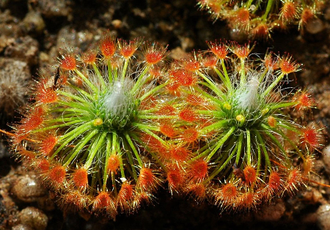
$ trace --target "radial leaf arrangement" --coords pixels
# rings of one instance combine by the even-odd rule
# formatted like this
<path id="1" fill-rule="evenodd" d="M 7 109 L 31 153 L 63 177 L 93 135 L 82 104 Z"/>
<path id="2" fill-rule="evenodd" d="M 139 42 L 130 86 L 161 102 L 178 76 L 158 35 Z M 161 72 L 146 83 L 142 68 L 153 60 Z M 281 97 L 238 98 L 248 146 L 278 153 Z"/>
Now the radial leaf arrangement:
<path id="1" fill-rule="evenodd" d="M 298 113 L 303 113 L 312 107 L 313 103 L 310 97 L 306 92 L 300 91 L 293 93 L 281 87 L 284 82 L 289 81 L 288 75 L 300 71 L 300 66 L 289 55 L 279 56 L 268 54 L 262 59 L 250 54 L 251 50 L 249 44 L 242 46 L 232 43 L 228 45 L 216 42 L 209 42 L 210 50 L 202 54 L 192 54 L 192 57 L 185 60 L 177 67 L 176 72 L 184 72 L 194 78 L 194 82 L 181 91 L 180 97 L 186 101 L 186 107 L 178 114 L 182 121 L 186 123 L 189 130 L 195 129 L 197 138 L 192 142 L 181 143 L 189 148 L 189 154 L 184 161 L 178 162 L 176 167 L 181 168 L 181 177 L 185 180 L 185 185 L 181 186 L 182 190 L 193 195 L 198 199 L 208 197 L 223 210 L 228 209 L 234 210 L 249 209 L 254 207 L 261 202 L 270 200 L 285 193 L 293 193 L 308 180 L 313 164 L 313 151 L 320 146 L 320 133 L 313 127 L 306 127 L 296 122 L 288 115 L 290 110 L 294 110 Z"/>
<path id="2" fill-rule="evenodd" d="M 55 76 L 42 78 L 35 88 L 35 103 L 27 109 L 26 115 L 15 128 L 15 133 L 13 140 L 18 155 L 30 164 L 33 168 L 38 170 L 45 181 L 58 195 L 63 205 L 73 207 L 79 210 L 87 210 L 96 213 L 104 213 L 114 218 L 118 211 L 132 212 L 138 208 L 142 201 L 149 202 L 153 197 L 153 193 L 161 183 L 162 177 L 162 171 L 156 162 L 159 158 L 154 158 L 152 151 L 147 152 L 149 141 L 156 140 L 166 146 L 161 129 L 162 120 L 170 118 L 175 119 L 174 115 L 170 116 L 162 115 L 163 103 L 171 103 L 171 96 L 165 93 L 168 82 L 162 73 L 161 64 L 166 54 L 166 47 L 161 47 L 156 44 L 150 44 L 140 52 L 141 60 L 135 60 L 141 42 L 137 40 L 129 41 L 115 40 L 107 35 L 100 41 L 99 50 L 91 50 L 79 56 L 69 52 L 62 55 L 60 59 L 60 65 Z"/>
<path id="3" fill-rule="evenodd" d="M 251 37 L 264 38 L 269 37 L 270 33 L 273 29 L 286 29 L 293 24 L 298 25 L 298 29 L 300 29 L 304 26 L 311 20 L 317 16 L 323 4 L 323 0 L 242 0 L 232 1 L 230 0 L 199 0 L 198 3 L 201 9 L 205 9 L 216 19 L 222 19 L 227 21 L 230 27 L 248 35 Z"/>
<path id="4" fill-rule="evenodd" d="M 209 51 L 192 53 L 190 57 L 173 64 L 169 70 L 162 65 L 167 49 L 156 44 L 144 43 L 137 40 L 130 41 L 116 40 L 107 35 L 100 40 L 99 48 L 79 55 L 69 52 L 61 54 L 59 66 L 54 76 L 45 76 L 37 83 L 32 95 L 33 102 L 26 110 L 21 121 L 13 127 L 15 133 L 1 132 L 11 135 L 13 146 L 18 157 L 30 168 L 37 171 L 57 196 L 64 208 L 106 215 L 114 219 L 119 212 L 134 212 L 144 203 L 150 202 L 159 186 L 166 178 L 170 192 L 189 193 L 199 200 L 207 198 L 224 210 L 238 210 L 254 208 L 258 204 L 287 193 L 292 194 L 309 181 L 314 161 L 314 151 L 321 146 L 321 133 L 313 126 L 305 126 L 304 120 L 289 114 L 297 114 L 301 117 L 307 116 L 315 104 L 307 92 L 283 86 L 291 80 L 289 76 L 300 70 L 300 66 L 289 55 L 279 56 L 269 53 L 262 58 L 251 53 L 252 48 L 247 44 L 242 46 L 235 43 L 209 42 Z"/>

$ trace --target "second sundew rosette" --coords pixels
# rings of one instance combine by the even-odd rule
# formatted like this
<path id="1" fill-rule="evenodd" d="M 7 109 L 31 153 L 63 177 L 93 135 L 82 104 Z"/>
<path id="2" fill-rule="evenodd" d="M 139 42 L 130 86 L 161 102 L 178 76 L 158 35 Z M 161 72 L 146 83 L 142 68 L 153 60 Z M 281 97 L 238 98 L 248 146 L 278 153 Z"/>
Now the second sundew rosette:
<path id="1" fill-rule="evenodd" d="M 248 37 L 261 38 L 269 38 L 272 32 L 277 29 L 286 30 L 293 25 L 298 25 L 298 29 L 303 29 L 306 25 L 314 20 L 320 12 L 325 2 L 322 0 L 238 0 L 234 1 L 222 0 L 198 0 L 198 4 L 200 8 L 206 10 L 216 19 L 226 20 L 234 32 L 246 34 Z"/>
<path id="2" fill-rule="evenodd" d="M 132 212 L 138 209 L 143 202 L 149 203 L 154 197 L 154 193 L 161 183 L 163 179 L 161 167 L 157 162 L 159 158 L 154 156 L 156 150 L 149 149 L 151 139 L 159 140 L 164 146 L 168 146 L 160 130 L 162 119 L 158 112 L 162 107 L 164 103 L 170 103 L 172 96 L 166 93 L 168 82 L 162 71 L 162 63 L 166 53 L 166 47 L 162 47 L 157 44 L 142 44 L 140 40 L 126 41 L 113 39 L 108 34 L 100 41 L 99 50 L 91 50 L 79 56 L 72 53 L 66 53 L 61 56 L 59 69 L 53 78 L 45 78 L 38 83 L 35 93 L 35 102 L 17 127 L 13 141 L 20 157 L 40 172 L 41 176 L 57 195 L 60 202 L 65 208 L 70 207 L 76 210 L 85 210 L 97 214 L 106 214 L 113 218 L 120 212 Z M 136 59 L 138 53 L 141 59 Z"/>
<path id="3" fill-rule="evenodd" d="M 299 91 L 293 94 L 292 90 L 282 88 L 283 84 L 289 80 L 288 75 L 300 70 L 300 66 L 289 55 L 279 56 L 268 54 L 263 58 L 251 54 L 251 49 L 249 45 L 241 46 L 235 43 L 226 43 L 210 42 L 208 51 L 197 54 L 192 54 L 190 58 L 183 60 L 180 66 L 172 71 L 172 75 L 178 78 L 191 79 L 185 88 L 181 90 L 181 96 L 186 102 L 185 106 L 180 108 L 179 116 L 183 127 L 185 123 L 188 130 L 195 130 L 195 141 L 182 143 L 189 153 L 185 160 L 176 162 L 178 168 L 182 169 L 178 175 L 185 180 L 185 185 L 181 186 L 185 192 L 192 194 L 198 199 L 208 197 L 223 210 L 229 209 L 233 210 L 250 209 L 263 201 L 269 201 L 274 197 L 289 193 L 293 193 L 307 182 L 313 165 L 313 151 L 320 146 L 320 135 L 316 127 L 305 127 L 289 115 L 290 110 L 294 110 L 298 113 L 302 114 L 313 106 L 312 100 L 307 92 Z"/>

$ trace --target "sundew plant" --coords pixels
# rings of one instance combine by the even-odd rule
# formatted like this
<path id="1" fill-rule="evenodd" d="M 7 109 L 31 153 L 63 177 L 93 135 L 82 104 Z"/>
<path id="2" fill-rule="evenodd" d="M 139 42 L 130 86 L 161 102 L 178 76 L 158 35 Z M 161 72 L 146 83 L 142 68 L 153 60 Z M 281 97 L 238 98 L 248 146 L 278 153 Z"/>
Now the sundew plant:
<path id="1" fill-rule="evenodd" d="M 225 0 L 199 0 L 198 3 L 201 9 L 205 9 L 216 19 L 221 19 L 226 20 L 231 28 L 252 37 L 261 38 L 268 38 L 274 29 L 280 29 L 284 30 L 293 25 L 297 25 L 300 30 L 310 21 L 316 18 L 323 4 L 323 0 L 269 0 L 265 1 L 259 0 L 241 0 L 237 1 Z"/>
<path id="2" fill-rule="evenodd" d="M 181 169 L 180 176 L 184 182 L 180 186 L 182 191 L 193 194 L 198 200 L 208 197 L 223 210 L 227 209 L 251 209 L 263 201 L 267 201 L 287 193 L 293 193 L 308 180 L 314 161 L 313 151 L 320 146 L 320 134 L 315 127 L 306 127 L 290 117 L 288 111 L 293 110 L 302 113 L 314 106 L 308 93 L 300 91 L 294 93 L 283 90 L 282 84 L 289 80 L 288 75 L 300 71 L 300 65 L 293 60 L 289 55 L 277 56 L 269 53 L 262 59 L 250 54 L 252 48 L 249 44 L 242 46 L 235 43 L 228 44 L 215 42 L 210 42 L 208 52 L 193 55 L 189 58 L 182 61 L 175 71 L 180 71 L 194 79 L 191 84 L 183 89 L 180 97 L 186 101 L 186 105 L 178 115 L 190 130 L 194 129 L 196 134 L 195 142 L 187 142 L 183 144 L 191 154 L 183 161 L 179 162 L 177 167 Z"/>
<path id="3" fill-rule="evenodd" d="M 101 40 L 98 50 L 91 50 L 79 56 L 69 52 L 62 54 L 58 70 L 54 77 L 43 77 L 37 85 L 34 94 L 35 103 L 29 107 L 21 122 L 15 126 L 13 141 L 17 154 L 33 168 L 37 169 L 45 181 L 56 193 L 65 207 L 73 207 L 78 210 L 86 210 L 96 213 L 106 213 L 114 219 L 118 211 L 132 212 L 138 208 L 142 202 L 149 202 L 162 179 L 162 172 L 156 162 L 158 158 L 153 156 L 152 151 L 147 152 L 147 143 L 152 139 L 160 140 L 164 136 L 161 132 L 162 122 L 161 112 L 163 103 L 172 101 L 171 96 L 165 92 L 169 80 L 165 78 L 161 69 L 163 60 L 166 54 L 166 47 L 161 47 L 156 44 L 150 44 L 140 52 L 141 60 L 136 59 L 139 48 L 142 42 L 138 40 L 128 41 L 116 40 L 107 35 Z"/>

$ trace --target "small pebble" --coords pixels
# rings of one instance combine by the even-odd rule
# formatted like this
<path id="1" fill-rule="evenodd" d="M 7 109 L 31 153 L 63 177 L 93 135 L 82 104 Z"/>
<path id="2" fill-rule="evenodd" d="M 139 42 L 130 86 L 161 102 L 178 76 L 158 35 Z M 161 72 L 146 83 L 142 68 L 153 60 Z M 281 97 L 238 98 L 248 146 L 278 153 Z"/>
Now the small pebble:
<path id="1" fill-rule="evenodd" d="M 330 7 L 328 7 L 325 12 L 324 17 L 326 20 L 330 20 Z"/>
<path id="2" fill-rule="evenodd" d="M 258 220 L 265 221 L 277 221 L 281 219 L 281 218 L 284 214 L 286 210 L 285 203 L 281 200 L 277 201 L 276 202 L 263 207 L 255 216 Z"/>
<path id="3" fill-rule="evenodd" d="M 122 26 L 122 21 L 118 19 L 116 19 L 111 22 L 111 23 L 114 27 L 116 29 L 120 29 Z"/>
<path id="4" fill-rule="evenodd" d="M 330 228 L 330 204 L 324 204 L 319 207 L 317 211 L 317 221 L 318 225 L 321 230 L 329 230 Z"/>
<path id="5" fill-rule="evenodd" d="M 321 203 L 323 199 L 322 193 L 318 190 L 313 188 L 314 189 L 309 190 L 304 192 L 303 195 L 304 199 L 311 204 L 314 204 Z"/>
<path id="6" fill-rule="evenodd" d="M 28 12 L 23 21 L 23 25 L 27 31 L 32 32 L 36 32 L 34 33 L 40 34 L 44 31 L 45 25 L 45 23 L 43 19 L 40 14 L 34 11 L 29 11 L 31 12 Z"/>
<path id="7" fill-rule="evenodd" d="M 23 36 L 25 37 L 20 37 L 14 40 L 11 44 L 6 47 L 4 54 L 7 57 L 9 57 L 21 60 L 28 63 L 30 65 L 34 65 L 38 63 L 38 59 L 39 45 L 38 41 L 29 36 Z"/>
<path id="8" fill-rule="evenodd" d="M 40 210 L 36 208 L 32 207 L 27 207 L 21 211 L 19 215 L 20 217 L 21 224 L 29 226 L 34 229 L 37 230 L 42 230 L 46 229 L 48 222 L 48 217 Z"/>
<path id="9" fill-rule="evenodd" d="M 30 227 L 22 224 L 18 224 L 20 225 L 13 226 L 12 229 L 13 230 L 34 230 Z"/>
<path id="10" fill-rule="evenodd" d="M 330 174 L 330 145 L 329 145 L 325 147 L 322 152 L 323 160 L 325 167 L 326 172 L 329 174 Z"/>
<path id="11" fill-rule="evenodd" d="M 66 4 L 70 1 L 62 0 L 38 0 L 38 5 L 40 8 L 41 13 L 47 18 L 50 18 L 67 17 L 68 19 L 73 16 L 71 16 L 71 8 Z"/>
<path id="12" fill-rule="evenodd" d="M 42 186 L 40 182 L 37 178 L 36 175 L 28 175 L 30 174 L 18 177 L 13 186 L 12 191 L 17 198 L 22 201 L 27 202 L 34 202 L 38 200 L 41 197 L 45 196 L 46 192 L 44 188 Z"/>
<path id="13" fill-rule="evenodd" d="M 307 32 L 311 34 L 317 34 L 324 30 L 324 24 L 320 19 L 316 18 L 312 20 L 311 20 L 307 23 L 306 28 Z"/>

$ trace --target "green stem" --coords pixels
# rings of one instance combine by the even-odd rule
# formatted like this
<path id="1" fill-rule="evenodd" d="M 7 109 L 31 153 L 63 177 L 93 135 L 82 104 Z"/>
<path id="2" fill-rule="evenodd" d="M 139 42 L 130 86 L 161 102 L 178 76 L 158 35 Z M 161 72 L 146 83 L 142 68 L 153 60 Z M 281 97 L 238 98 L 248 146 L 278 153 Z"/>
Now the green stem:
<path id="1" fill-rule="evenodd" d="M 223 170 L 228 164 L 232 159 L 234 154 L 235 154 L 235 151 L 232 151 L 231 153 L 223 164 L 217 166 L 221 166 L 220 167 L 219 167 L 214 171 L 212 173 L 204 182 L 205 184 L 211 180 Z"/>
<path id="2" fill-rule="evenodd" d="M 128 133 L 123 134 L 125 135 L 125 137 L 128 142 L 128 143 L 132 150 L 138 162 L 140 167 L 142 168 L 143 167 L 143 163 L 138 152 L 138 151 L 135 146 L 131 138 Z"/>
<path id="3" fill-rule="evenodd" d="M 294 106 L 298 104 L 297 102 L 286 102 L 282 103 L 277 103 L 273 105 L 268 106 L 268 107 L 270 110 L 274 110 L 280 108 L 290 107 Z"/>
<path id="4" fill-rule="evenodd" d="M 228 124 L 228 120 L 221 120 L 219 121 L 214 123 L 208 126 L 207 126 L 200 130 L 200 134 L 203 135 L 204 135 L 216 129 L 220 129 Z"/>
<path id="5" fill-rule="evenodd" d="M 139 111 L 139 114 L 148 114 L 153 113 L 159 110 L 158 106 L 157 108 L 154 108 L 142 110 Z"/>
<path id="6" fill-rule="evenodd" d="M 104 167 L 103 178 L 103 191 L 105 191 L 107 186 L 108 174 L 109 173 L 108 170 L 108 164 L 109 158 L 111 154 L 111 140 L 109 136 L 107 136 L 106 141 L 106 158 Z"/>
<path id="7" fill-rule="evenodd" d="M 224 111 L 217 108 L 215 108 L 217 109 L 213 111 L 211 110 L 207 110 L 207 108 L 204 110 L 199 110 L 195 111 L 197 114 L 202 115 L 204 115 L 200 117 L 214 118 L 223 119 L 225 116 L 226 118 L 226 112 L 224 112 Z"/>
<path id="8" fill-rule="evenodd" d="M 100 83 L 101 83 L 102 88 L 105 89 L 106 87 L 106 85 L 104 79 L 99 70 L 96 64 L 94 62 L 92 65 L 95 72 L 98 78 Z"/>
<path id="9" fill-rule="evenodd" d="M 99 151 L 104 144 L 104 141 L 107 135 L 107 132 L 103 132 L 100 136 L 98 140 L 95 142 L 93 144 L 90 149 L 90 152 L 87 158 L 87 160 L 85 164 L 84 165 L 85 168 L 90 168 L 90 167 L 92 163 L 95 158 L 96 153 Z M 96 130 L 96 134 L 98 131 L 99 130 Z"/>
<path id="10" fill-rule="evenodd" d="M 271 170 L 271 165 L 268 153 L 264 142 L 263 139 L 260 134 L 259 131 L 255 131 L 258 141 L 259 141 L 258 146 L 262 146 L 260 147 L 262 148 L 265 159 L 265 163 L 269 170 Z"/>
<path id="11" fill-rule="evenodd" d="M 165 141 L 157 135 L 156 134 L 152 132 L 148 129 L 141 128 L 142 131 L 148 134 L 159 141 L 160 141 L 161 144 L 166 147 L 167 146 L 168 146 L 167 142 Z"/>
<path id="12" fill-rule="evenodd" d="M 259 145 L 257 143 L 257 153 L 258 157 L 257 172 L 257 176 L 258 176 L 260 172 L 261 160 L 261 149 Z M 265 171 L 267 171 L 266 169 Z"/>
<path id="13" fill-rule="evenodd" d="M 251 159 L 252 161 L 251 156 L 251 138 L 250 131 L 248 130 L 246 130 L 247 140 L 246 138 L 247 144 L 247 151 L 246 149 L 247 153 L 247 165 L 250 166 L 251 166 Z"/>
<path id="14" fill-rule="evenodd" d="M 123 85 L 125 78 L 129 62 L 130 59 L 128 58 L 129 59 L 125 59 L 124 66 L 122 71 L 121 82 Z"/>
<path id="15" fill-rule="evenodd" d="M 117 81 L 118 77 L 118 69 L 117 68 L 113 70 L 113 77 L 114 81 Z"/>
<path id="16" fill-rule="evenodd" d="M 251 5 L 254 0 L 250 0 L 245 4 L 245 8 L 247 8 L 248 9 Z"/>
<path id="17" fill-rule="evenodd" d="M 284 121 L 280 121 L 282 122 L 278 122 L 277 125 L 293 132 L 299 135 L 301 134 L 301 130 L 298 129 L 292 126 L 290 125 L 292 124 L 285 124 Z"/>
<path id="18" fill-rule="evenodd" d="M 162 163 L 157 155 L 151 151 L 149 151 L 148 154 L 150 154 L 152 157 L 163 170 L 166 170 L 166 168 L 164 164 Z M 133 133 L 132 132 L 131 136 L 134 140 L 138 140 L 136 141 L 141 144 L 145 148 L 148 150 L 148 147 L 145 142 L 142 141 L 138 136 Z"/>
<path id="19" fill-rule="evenodd" d="M 70 93 L 58 90 L 57 92 L 56 90 L 57 93 L 66 97 L 71 98 L 77 101 L 79 101 L 85 104 L 86 103 L 87 105 L 86 100 L 84 100 L 81 96 L 77 96 Z"/>
<path id="20" fill-rule="evenodd" d="M 62 114 L 64 120 L 65 118 L 67 119 L 71 119 L 72 121 L 73 117 L 78 117 L 78 115 L 80 116 L 85 113 L 88 114 L 89 114 L 87 110 L 86 109 L 82 110 L 84 109 L 78 109 L 75 107 L 71 108 L 63 107 L 65 108 L 61 107 L 63 108 L 52 109 L 51 112 L 56 113 L 61 112 L 61 113 L 65 112 L 65 114 Z M 69 113 L 70 112 L 72 113 Z"/>
<path id="21" fill-rule="evenodd" d="M 246 80 L 245 69 L 245 62 L 244 58 L 240 58 L 241 65 L 240 76 L 240 87 L 245 87 L 246 82 L 247 78 Z"/>
<path id="22" fill-rule="evenodd" d="M 224 94 L 223 93 L 209 78 L 200 72 L 199 71 L 197 72 L 199 76 L 203 78 L 208 84 L 205 85 L 209 88 L 219 96 L 222 97 L 220 96 Z"/>
<path id="23" fill-rule="evenodd" d="M 117 134 L 115 133 L 111 133 L 113 134 L 112 137 L 112 147 L 111 151 L 112 151 L 111 153 L 112 155 L 120 152 L 120 147 L 118 141 Z M 121 153 L 119 156 L 120 156 L 120 166 L 121 178 L 126 178 L 123 164 L 122 159 Z"/>
<path id="24" fill-rule="evenodd" d="M 144 83 L 150 78 L 148 77 L 144 78 L 144 77 L 149 70 L 150 68 L 150 66 L 146 66 L 141 74 L 139 75 L 137 80 L 131 91 L 134 95 L 136 93 L 137 89 L 141 88 Z"/>
<path id="25" fill-rule="evenodd" d="M 32 133 L 42 132 L 45 131 L 58 128 L 68 126 L 72 126 L 70 125 L 76 124 L 82 122 L 81 120 L 74 120 L 74 121 L 61 124 L 50 126 L 45 127 L 45 128 L 35 130 L 34 129 Z M 72 121 L 72 118 L 71 119 Z"/>
<path id="26" fill-rule="evenodd" d="M 138 179 L 137 174 L 135 169 L 135 165 L 133 161 L 133 157 L 131 153 L 131 151 L 126 151 L 126 153 L 128 160 L 130 167 L 131 165 L 131 170 L 132 170 L 131 172 L 134 179 L 136 182 Z"/>
<path id="27" fill-rule="evenodd" d="M 139 128 L 140 129 L 148 130 L 159 131 L 159 127 L 149 125 L 145 125 L 140 123 L 132 123 L 132 126 L 135 127 Z"/>
<path id="28" fill-rule="evenodd" d="M 66 158 L 65 158 L 63 166 L 66 167 L 71 163 L 71 162 L 77 155 L 85 146 L 98 132 L 96 129 L 91 132 L 85 137 L 82 140 L 77 146 L 75 146 L 72 153 L 70 152 Z M 85 167 L 88 168 L 90 167 Z"/>
<path id="29" fill-rule="evenodd" d="M 142 101 L 148 97 L 149 96 L 155 93 L 166 86 L 167 84 L 168 86 L 169 82 L 169 81 L 162 84 L 157 86 L 150 90 L 142 96 L 140 97 L 140 101 Z M 134 92 L 133 90 L 132 92 Z"/>
<path id="30" fill-rule="evenodd" d="M 74 85 L 70 85 L 70 87 L 74 89 L 80 94 L 87 98 L 91 101 L 94 101 L 95 99 L 91 94 L 80 88 Z M 87 101 L 85 100 L 84 100 L 85 102 Z"/>
<path id="31" fill-rule="evenodd" d="M 215 66 L 213 69 L 220 78 L 228 90 L 232 89 L 231 88 L 231 83 L 229 78 L 227 77 L 229 76 L 224 75 L 226 76 L 222 75 L 222 74 Z"/>
<path id="32" fill-rule="evenodd" d="M 266 9 L 265 12 L 261 17 L 264 21 L 268 16 L 268 15 L 272 9 L 273 5 L 273 1 L 275 0 L 268 0 L 267 3 Z"/>
<path id="33" fill-rule="evenodd" d="M 47 120 L 47 125 L 50 124 L 59 122 L 63 122 L 62 123 L 66 121 L 71 121 L 74 119 L 71 117 L 63 117 L 59 118 L 50 120 Z"/>
<path id="34" fill-rule="evenodd" d="M 235 130 L 235 127 L 231 127 L 227 133 L 220 139 L 218 143 L 212 151 L 208 156 L 206 160 L 208 163 L 212 157 L 218 150 L 218 149 L 222 147 L 224 143 L 225 143 Z"/>
<path id="35" fill-rule="evenodd" d="M 269 95 L 273 88 L 282 80 L 285 75 L 284 73 L 281 73 L 274 81 L 269 87 L 268 85 L 268 88 L 262 93 L 261 98 L 264 98 Z"/>
<path id="36" fill-rule="evenodd" d="M 203 146 L 203 147 L 200 148 L 196 151 L 192 153 L 196 156 L 195 157 L 199 155 L 201 153 L 208 150 L 209 152 L 211 151 L 209 147 L 215 145 L 213 144 L 217 141 L 213 139 L 212 141 L 208 142 L 208 144 Z M 188 161 L 188 164 L 192 162 Z"/>
<path id="37" fill-rule="evenodd" d="M 267 68 L 266 68 L 262 74 L 259 79 L 259 82 L 262 83 L 265 77 L 269 71 Z"/>
<path id="38" fill-rule="evenodd" d="M 74 129 L 62 136 L 59 140 L 59 142 L 63 141 L 63 143 L 61 145 L 54 153 L 51 157 L 50 159 L 52 159 L 65 147 L 66 147 L 69 142 L 76 138 L 81 134 L 85 132 L 90 129 L 91 129 L 93 121 L 91 121 L 78 127 Z"/>
<path id="39" fill-rule="evenodd" d="M 209 94 L 203 90 L 198 87 L 195 87 L 194 89 L 208 99 L 209 99 L 213 102 L 217 104 L 221 104 L 223 103 L 222 100 L 217 99 L 215 96 Z M 207 87 L 209 87 L 209 85 L 204 82 L 200 82 L 199 84 L 204 85 Z M 219 96 L 220 98 L 224 98 L 224 95 L 216 95 Z"/>
<path id="40" fill-rule="evenodd" d="M 83 105 L 79 103 L 75 102 L 71 102 L 59 101 L 58 104 L 60 105 L 67 106 L 72 108 L 76 108 L 77 110 L 78 112 L 80 108 L 80 112 L 81 111 L 86 111 L 86 107 L 89 108 L 85 105 Z"/>
<path id="41" fill-rule="evenodd" d="M 276 145 L 277 146 L 278 146 L 286 158 L 288 158 L 287 154 L 281 143 L 269 132 L 272 131 L 267 125 L 263 124 L 260 126 L 265 130 L 263 130 L 273 141 Z"/>
<path id="42" fill-rule="evenodd" d="M 95 94 L 96 92 L 97 94 L 98 90 L 92 82 L 82 73 L 77 69 L 75 69 L 76 74 L 81 78 L 83 79 L 83 80 Z"/>
<path id="43" fill-rule="evenodd" d="M 231 91 L 232 90 L 232 86 L 231 81 L 227 72 L 227 71 L 224 60 L 223 61 L 222 59 L 221 64 L 223 71 L 224 75 L 228 82 L 228 86 L 227 87 L 228 91 Z"/>
<path id="44" fill-rule="evenodd" d="M 240 160 L 241 160 L 241 153 L 243 141 L 243 133 L 241 133 L 238 139 L 238 146 L 237 151 L 236 158 L 235 162 L 237 166 L 238 165 Z"/>
<path id="45" fill-rule="evenodd" d="M 111 63 L 110 59 L 108 60 L 107 61 L 107 65 L 108 77 L 109 83 L 112 83 L 114 79 L 113 79 Z"/>

